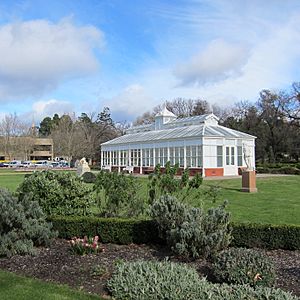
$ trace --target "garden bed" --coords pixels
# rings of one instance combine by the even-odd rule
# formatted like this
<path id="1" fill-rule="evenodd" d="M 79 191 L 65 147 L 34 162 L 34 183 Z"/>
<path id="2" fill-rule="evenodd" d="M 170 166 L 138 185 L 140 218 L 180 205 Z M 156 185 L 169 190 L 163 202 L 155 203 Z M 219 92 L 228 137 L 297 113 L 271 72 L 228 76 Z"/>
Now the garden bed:
<path id="1" fill-rule="evenodd" d="M 122 260 L 126 261 L 141 260 L 161 260 L 167 257 L 172 261 L 180 262 L 184 262 L 181 258 L 173 256 L 167 249 L 160 247 L 144 245 L 125 245 L 103 244 L 104 251 L 95 255 L 86 255 L 82 256 L 70 254 L 68 241 L 61 239 L 55 239 L 50 247 L 37 249 L 37 256 L 15 256 L 11 258 L 0 258 L 0 268 L 23 275 L 38 278 L 47 281 L 55 282 L 68 285 L 76 289 L 80 289 L 94 294 L 105 295 L 108 293 L 105 287 L 106 282 L 114 268 L 114 265 Z M 277 281 L 275 286 L 291 292 L 295 295 L 300 296 L 300 251 L 275 250 L 271 251 L 261 250 L 269 256 L 273 261 L 276 267 L 277 275 Z M 194 261 L 185 262 L 186 263 L 196 268 L 201 275 L 206 276 L 209 280 L 213 280 L 209 263 L 203 260 L 199 259 Z M 101 268 L 94 267 L 99 265 Z"/>

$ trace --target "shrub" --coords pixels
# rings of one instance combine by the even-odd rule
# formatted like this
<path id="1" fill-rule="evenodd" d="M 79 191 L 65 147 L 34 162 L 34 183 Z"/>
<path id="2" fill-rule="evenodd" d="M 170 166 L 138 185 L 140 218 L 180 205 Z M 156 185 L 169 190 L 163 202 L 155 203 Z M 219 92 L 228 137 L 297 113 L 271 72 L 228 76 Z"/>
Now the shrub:
<path id="1" fill-rule="evenodd" d="M 232 246 L 237 247 L 243 247 L 254 248 L 281 249 L 293 250 L 300 249 L 300 225 L 276 225 L 266 224 L 244 223 L 233 223 L 232 226 L 233 231 L 232 232 L 233 237 Z"/>
<path id="2" fill-rule="evenodd" d="M 138 196 L 137 192 L 140 187 L 138 182 L 136 178 L 132 176 L 127 176 L 123 174 L 119 174 L 115 172 L 110 172 L 100 171 L 97 176 L 95 184 L 95 189 L 97 193 L 97 199 L 99 208 L 101 212 L 101 216 L 110 217 L 134 217 L 139 216 L 144 214 L 145 208 L 145 204 L 142 198 Z"/>
<path id="3" fill-rule="evenodd" d="M 170 262 L 136 261 L 117 264 L 114 272 L 111 278 L 108 282 L 108 288 L 111 292 L 113 297 L 120 300 L 133 300 L 137 299 L 142 300 L 182 300 L 186 299 L 193 300 L 205 300 L 209 299 L 218 300 L 235 300 L 248 299 L 263 300 L 267 299 L 278 300 L 295 300 L 299 298 L 279 289 L 275 289 L 259 287 L 255 289 L 245 285 L 221 285 L 209 283 L 204 279 L 200 279 L 196 271 L 190 267 Z"/>
<path id="4" fill-rule="evenodd" d="M 192 295 L 194 291 L 194 286 L 199 282 L 199 276 L 195 270 L 186 266 L 165 261 L 164 262 L 144 261 L 135 261 L 137 262 L 125 263 L 121 263 L 117 264 L 116 269 L 108 283 L 108 288 L 116 299 L 150 299 L 168 299 L 172 300 L 181 299 L 192 299 Z"/>
<path id="5" fill-rule="evenodd" d="M 47 217 L 52 222 L 53 228 L 59 232 L 59 237 L 69 239 L 75 236 L 85 236 L 83 235 L 93 236 L 101 234 L 101 240 L 106 243 L 117 243 L 122 244 L 139 243 L 163 243 L 162 239 L 158 237 L 159 234 L 157 221 L 149 220 L 102 218 L 86 216 L 76 217 L 66 216 Z M 247 223 L 231 223 L 232 233 L 233 240 L 231 242 L 231 246 L 238 247 L 255 247 L 259 248 L 295 250 L 300 249 L 300 226 L 294 225 L 249 224 Z"/>
<path id="6" fill-rule="evenodd" d="M 71 173 L 50 171 L 48 169 L 47 171 L 35 172 L 29 177 L 25 178 L 23 182 L 17 190 L 20 201 L 26 197 L 32 201 L 38 201 L 44 212 L 48 215 L 85 215 L 90 212 L 90 208 L 93 202 L 93 198 L 91 194 L 91 189 L 84 183 L 76 175 Z"/>
<path id="7" fill-rule="evenodd" d="M 300 170 L 298 168 L 286 166 L 285 167 L 281 167 L 279 170 L 280 173 L 283 174 L 298 175 L 300 175 Z"/>
<path id="8" fill-rule="evenodd" d="M 232 284 L 248 284 L 252 286 L 262 285 L 263 286 L 273 286 L 275 282 L 275 271 L 274 266 L 270 259 L 265 255 L 257 251 L 252 249 L 236 248 L 231 248 L 218 253 L 213 263 L 213 269 L 215 277 L 220 281 Z"/>
<path id="9" fill-rule="evenodd" d="M 83 182 L 88 183 L 95 183 L 96 179 L 96 175 L 94 173 L 90 172 L 85 172 L 84 174 L 83 172 L 82 178 Z"/>
<path id="10" fill-rule="evenodd" d="M 157 226 L 155 222 L 151 220 L 122 219 L 90 217 L 84 216 L 79 217 L 61 216 L 56 216 L 48 219 L 51 221 L 55 230 L 59 231 L 59 237 L 69 239 L 75 236 L 92 236 L 101 235 L 101 242 L 108 243 L 126 244 L 135 243 L 139 244 L 148 243 L 157 243 L 159 242 Z"/>
<path id="11" fill-rule="evenodd" d="M 198 173 L 197 172 L 191 180 L 190 179 L 189 186 L 190 188 L 194 188 L 197 189 L 202 185 L 203 181 L 203 177 Z"/>
<path id="12" fill-rule="evenodd" d="M 267 173 L 271 173 L 270 169 L 266 167 L 256 167 L 256 173 L 262 174 Z"/>
<path id="13" fill-rule="evenodd" d="M 154 202 L 151 208 L 151 214 L 158 224 L 161 238 L 166 239 L 167 243 L 175 253 L 183 256 L 196 258 L 200 256 L 209 257 L 207 256 L 212 256 L 229 245 L 231 238 L 231 231 L 229 227 L 229 214 L 224 209 L 226 205 L 215 208 L 210 208 L 206 213 L 203 209 L 197 208 L 193 208 L 179 201 L 174 197 L 166 195 Z"/>
<path id="14" fill-rule="evenodd" d="M 0 256 L 11 256 L 17 254 L 34 254 L 34 246 L 44 245 L 49 243 L 50 238 L 55 236 L 55 234 L 51 232 L 51 225 L 46 222 L 46 218 L 38 203 L 25 197 L 21 201 L 11 195 L 7 190 L 0 189 Z"/>

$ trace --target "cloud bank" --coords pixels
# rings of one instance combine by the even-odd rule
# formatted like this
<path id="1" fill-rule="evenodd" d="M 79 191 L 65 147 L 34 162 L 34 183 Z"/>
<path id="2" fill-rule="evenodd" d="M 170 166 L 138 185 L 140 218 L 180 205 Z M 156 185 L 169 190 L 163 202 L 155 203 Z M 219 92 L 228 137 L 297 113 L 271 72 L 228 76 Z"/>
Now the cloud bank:
<path id="1" fill-rule="evenodd" d="M 93 26 L 75 26 L 70 19 L 64 19 L 57 23 L 53 23 L 45 20 L 37 20 L 22 22 L 16 22 L 0 26 L 0 102 L 7 102 L 7 100 L 14 100 L 34 96 L 40 96 L 56 87 L 64 80 L 73 77 L 78 77 L 88 75 L 94 73 L 98 67 L 98 62 L 94 53 L 94 50 L 103 46 L 104 42 L 104 35 L 100 30 Z"/>
<path id="2" fill-rule="evenodd" d="M 241 74 L 243 66 L 245 65 L 249 56 L 249 52 L 247 48 L 236 44 L 231 44 L 223 40 L 220 39 L 211 41 L 203 51 L 201 51 L 195 55 L 187 62 L 179 64 L 174 70 L 174 74 L 180 81 L 182 85 L 188 85 L 192 84 L 196 85 L 200 85 L 208 83 L 213 83 L 237 76 Z"/>

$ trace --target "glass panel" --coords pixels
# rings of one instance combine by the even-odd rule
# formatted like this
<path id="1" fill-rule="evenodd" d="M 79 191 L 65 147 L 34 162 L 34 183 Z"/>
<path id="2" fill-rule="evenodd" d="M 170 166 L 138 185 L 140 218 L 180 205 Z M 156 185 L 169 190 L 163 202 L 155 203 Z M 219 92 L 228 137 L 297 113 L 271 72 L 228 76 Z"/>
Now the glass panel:
<path id="1" fill-rule="evenodd" d="M 223 167 L 223 147 L 221 146 L 217 146 L 217 167 Z"/>

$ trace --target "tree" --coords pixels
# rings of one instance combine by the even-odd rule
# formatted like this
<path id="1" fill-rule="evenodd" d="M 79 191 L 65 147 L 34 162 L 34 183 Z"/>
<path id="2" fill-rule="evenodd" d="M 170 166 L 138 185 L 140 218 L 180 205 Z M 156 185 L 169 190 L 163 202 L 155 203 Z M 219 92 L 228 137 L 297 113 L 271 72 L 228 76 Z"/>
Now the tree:
<path id="1" fill-rule="evenodd" d="M 57 125 L 52 129 L 50 137 L 53 139 L 54 149 L 55 156 L 66 157 L 70 163 L 72 159 L 76 154 L 78 149 L 81 145 L 82 141 L 80 138 L 80 133 L 76 129 L 76 120 L 75 115 L 70 115 L 64 114 L 60 119 Z"/>
<path id="2" fill-rule="evenodd" d="M 5 115 L 3 119 L 0 123 L 0 138 L 1 136 L 0 151 L 3 152 L 11 161 L 17 157 L 21 157 L 25 160 L 28 159 L 29 152 L 33 145 L 34 141 L 31 136 L 30 126 L 24 122 L 22 122 L 18 116 L 14 113 L 15 114 L 9 114 Z"/>
<path id="3" fill-rule="evenodd" d="M 53 122 L 51 118 L 49 117 L 45 117 L 41 122 L 39 128 L 39 135 L 43 137 L 46 137 L 50 135 L 51 134 L 51 130 L 53 126 Z"/>

